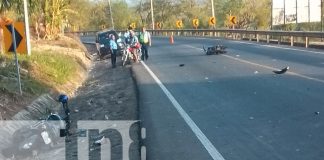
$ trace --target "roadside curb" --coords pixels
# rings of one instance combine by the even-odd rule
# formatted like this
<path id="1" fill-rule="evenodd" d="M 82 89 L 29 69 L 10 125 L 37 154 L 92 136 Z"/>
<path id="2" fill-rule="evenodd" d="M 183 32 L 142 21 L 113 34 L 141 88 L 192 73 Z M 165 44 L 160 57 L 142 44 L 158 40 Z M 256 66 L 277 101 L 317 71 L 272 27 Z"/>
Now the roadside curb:
<path id="1" fill-rule="evenodd" d="M 138 138 L 138 142 L 139 156 L 140 160 L 144 159 L 143 158 L 142 152 L 141 149 L 144 145 L 142 137 L 142 124 L 140 118 L 140 96 L 138 80 L 137 78 L 138 76 L 134 68 L 136 66 L 132 65 L 131 65 L 130 69 L 130 73 L 132 77 L 134 83 L 133 84 L 135 89 L 137 108 L 137 118 L 139 121 L 138 132 L 137 134 Z"/>

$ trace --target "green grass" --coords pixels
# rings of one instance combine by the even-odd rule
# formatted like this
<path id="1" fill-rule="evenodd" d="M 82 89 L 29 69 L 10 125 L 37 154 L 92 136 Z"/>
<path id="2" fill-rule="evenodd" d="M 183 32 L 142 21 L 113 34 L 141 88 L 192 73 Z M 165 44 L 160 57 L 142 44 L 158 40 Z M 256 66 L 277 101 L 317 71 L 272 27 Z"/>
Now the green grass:
<path id="1" fill-rule="evenodd" d="M 57 53 L 54 51 L 49 50 L 45 51 L 33 51 L 31 56 L 21 55 L 19 57 L 19 63 L 22 68 L 29 71 L 28 74 L 21 74 L 22 87 L 23 91 L 28 93 L 35 94 L 40 94 L 48 91 L 48 88 L 51 88 L 55 86 L 64 84 L 68 81 L 73 78 L 77 71 L 79 65 L 75 59 L 67 55 Z M 0 76 L 2 75 L 2 78 L 0 77 L 0 90 L 6 91 L 10 93 L 17 93 L 18 90 L 16 78 L 16 69 L 14 63 L 14 57 L 11 55 L 0 56 L 0 60 L 5 61 L 7 66 L 3 67 L 0 67 Z"/>
<path id="2" fill-rule="evenodd" d="M 41 77 L 39 78 L 46 78 L 43 80 L 48 80 L 54 83 L 54 85 L 57 84 L 64 84 L 76 73 L 78 64 L 75 59 L 67 55 L 56 53 L 53 51 L 45 51 L 43 52 L 33 52 L 31 56 L 29 57 L 24 56 L 28 62 L 33 64 L 37 70 L 38 69 L 40 70 L 38 71 L 34 71 L 37 73 L 36 76 L 39 74 Z"/>
<path id="3" fill-rule="evenodd" d="M 11 65 L 9 65 L 5 67 L 0 67 L 0 76 L 1 74 L 0 83 L 0 92 L 15 94 L 15 93 L 19 93 L 19 89 L 18 85 L 17 74 L 15 66 Z M 39 95 L 48 91 L 47 87 L 48 86 L 43 83 L 38 81 L 31 77 L 27 75 L 22 75 L 21 77 L 22 89 L 24 93 L 26 93 L 34 95 Z"/>

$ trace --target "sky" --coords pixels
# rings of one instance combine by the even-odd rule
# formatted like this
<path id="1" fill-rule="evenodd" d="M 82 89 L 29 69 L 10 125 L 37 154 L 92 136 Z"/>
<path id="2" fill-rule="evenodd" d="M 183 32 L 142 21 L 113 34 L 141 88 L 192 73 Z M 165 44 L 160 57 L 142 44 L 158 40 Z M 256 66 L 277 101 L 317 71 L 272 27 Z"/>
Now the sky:
<path id="1" fill-rule="evenodd" d="M 136 5 L 141 1 L 139 0 L 126 0 L 126 2 L 131 6 L 135 6 Z"/>

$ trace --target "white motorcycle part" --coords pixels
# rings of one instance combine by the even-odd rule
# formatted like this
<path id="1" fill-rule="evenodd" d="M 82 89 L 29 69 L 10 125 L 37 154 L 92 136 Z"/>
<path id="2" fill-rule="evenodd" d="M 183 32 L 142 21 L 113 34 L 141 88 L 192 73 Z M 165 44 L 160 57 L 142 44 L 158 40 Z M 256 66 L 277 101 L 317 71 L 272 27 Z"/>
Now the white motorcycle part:
<path id="1" fill-rule="evenodd" d="M 43 139 L 45 144 L 50 144 L 51 143 L 51 139 L 46 131 L 43 131 L 41 134 L 41 135 Z"/>

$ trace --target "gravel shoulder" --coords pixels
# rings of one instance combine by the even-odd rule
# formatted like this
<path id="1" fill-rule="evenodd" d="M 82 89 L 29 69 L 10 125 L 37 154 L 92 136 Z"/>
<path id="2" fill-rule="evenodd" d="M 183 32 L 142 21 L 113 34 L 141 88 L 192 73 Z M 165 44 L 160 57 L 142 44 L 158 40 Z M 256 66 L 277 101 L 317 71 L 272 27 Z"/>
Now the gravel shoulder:
<path id="1" fill-rule="evenodd" d="M 131 142 L 128 154 L 122 150 L 125 140 L 118 141 L 117 137 L 112 136 L 107 138 L 111 145 L 111 159 L 124 159 L 125 154 L 129 156 L 131 160 L 140 160 L 139 137 L 138 104 L 136 86 L 132 76 L 131 66 L 121 66 L 120 57 L 117 57 L 117 66 L 119 67 L 113 69 L 110 62 L 110 59 L 100 61 L 96 60 L 96 56 L 95 45 L 86 45 L 88 52 L 93 60 L 89 71 L 87 80 L 83 84 L 75 93 L 73 97 L 69 99 L 69 107 L 71 111 L 71 126 L 70 131 L 72 135 L 64 139 L 54 148 L 48 151 L 42 152 L 38 154 L 38 159 L 60 159 L 64 158 L 68 160 L 77 160 L 80 156 L 80 146 L 88 146 L 88 140 L 80 142 L 80 129 L 78 126 L 80 121 L 99 122 L 108 122 L 114 125 L 123 123 L 129 121 L 135 122 L 130 127 L 125 129 L 124 132 L 128 132 Z M 5 142 L 6 145 L 1 145 L 0 150 L 9 143 L 7 139 L 11 139 L 9 135 L 13 133 L 16 127 L 7 127 L 12 129 L 5 132 L 7 138 L 2 138 Z M 100 151 L 100 147 L 89 145 L 90 154 L 93 154 L 90 159 L 98 159 L 100 154 L 94 154 L 90 151 Z M 34 159 L 29 157 L 24 158 L 24 160 Z M 3 127 L 0 131 L 5 130 L 5 127 Z M 90 131 L 87 132 L 90 138 Z M 62 110 L 57 111 L 61 114 Z M 44 104 L 45 107 L 50 104 Z"/>
<path id="2" fill-rule="evenodd" d="M 108 120 L 113 122 L 132 121 L 138 120 L 138 106 L 136 92 L 136 87 L 132 75 L 130 66 L 125 67 L 121 66 L 120 57 L 117 57 L 117 67 L 112 69 L 110 59 L 98 61 L 94 60 L 93 64 L 90 70 L 88 79 L 80 89 L 76 93 L 76 97 L 71 100 L 69 106 L 72 112 L 71 117 L 72 122 L 71 127 L 71 131 L 73 134 L 69 146 L 74 146 L 67 148 L 68 152 L 67 159 L 76 159 L 77 149 L 77 139 L 78 131 L 76 122 L 81 120 L 98 121 Z M 132 137 L 133 143 L 129 153 L 131 159 L 139 159 L 139 142 L 138 140 L 139 126 L 137 122 L 130 128 L 130 137 Z M 90 54 L 95 58 L 95 50 L 93 49 L 93 45 L 86 45 Z M 122 147 L 123 144 L 118 143 L 112 146 L 112 150 Z M 112 153 L 112 159 L 119 157 L 121 153 Z"/>

